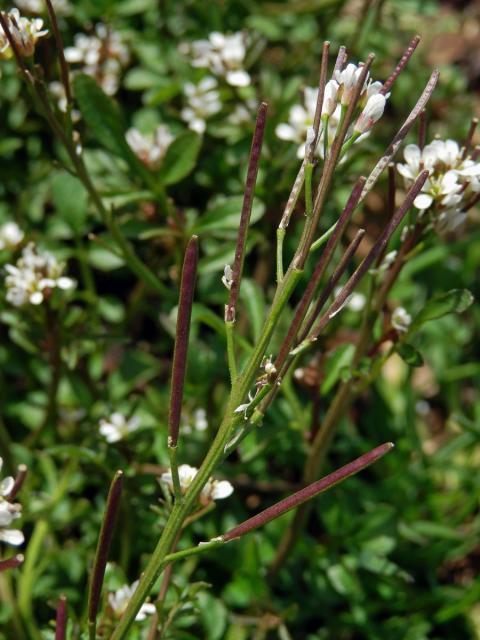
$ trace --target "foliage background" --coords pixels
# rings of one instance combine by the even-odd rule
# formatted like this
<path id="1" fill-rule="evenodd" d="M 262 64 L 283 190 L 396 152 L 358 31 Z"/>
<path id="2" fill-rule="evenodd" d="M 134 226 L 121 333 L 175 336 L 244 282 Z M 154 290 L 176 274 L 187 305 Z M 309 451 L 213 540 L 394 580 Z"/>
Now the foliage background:
<path id="1" fill-rule="evenodd" d="M 132 54 L 116 97 L 126 123 L 147 132 L 162 121 L 185 138 L 191 169 L 167 187 L 177 215 L 167 218 L 145 184 L 109 148 L 101 132 L 80 124 L 90 169 L 104 197 L 119 207 L 121 228 L 165 284 L 162 297 L 146 290 L 109 249 L 110 240 L 81 186 L 51 159 L 62 155 L 44 122 L 33 109 L 13 64 L 3 63 L 0 84 L 0 220 L 16 220 L 29 237 L 68 262 L 68 272 L 80 282 L 72 301 L 57 308 L 54 321 L 43 312 L 21 313 L 0 301 L 1 451 L 7 470 L 24 461 L 31 471 L 20 499 L 24 506 L 25 565 L 1 580 L 0 638 L 50 637 L 57 595 L 67 594 L 72 621 L 83 616 L 88 578 L 109 480 L 118 467 L 127 472 L 126 488 L 107 583 L 110 589 L 137 577 L 162 528 L 161 492 L 155 477 L 167 466 L 166 419 L 179 270 L 186 240 L 194 231 L 200 235 L 201 257 L 189 359 L 185 421 L 190 424 L 195 408 L 207 408 L 209 429 L 183 435 L 182 460 L 198 466 L 219 420 L 228 386 L 222 316 L 225 293 L 219 279 L 225 263 L 231 261 L 253 121 L 239 127 L 226 124 L 226 116 L 239 102 L 255 96 L 269 102 L 269 122 L 257 192 L 256 221 L 251 234 L 240 324 L 248 348 L 257 333 L 274 278 L 272 251 L 275 229 L 297 167 L 294 147 L 275 138 L 275 124 L 284 121 L 302 86 L 315 86 L 323 39 L 346 44 L 352 60 L 363 59 L 371 49 L 377 54 L 374 77 L 384 79 L 413 33 L 420 33 L 423 43 L 397 84 L 387 113 L 366 145 L 343 170 L 323 224 L 328 228 L 356 176 L 371 168 L 435 64 L 441 67 L 441 82 L 428 108 L 429 134 L 462 140 L 478 107 L 479 14 L 474 2 L 293 0 L 289 2 L 110 0 L 78 0 L 60 24 L 67 46 L 78 31 L 88 31 L 100 20 L 121 33 Z M 437 640 L 480 638 L 479 519 L 479 426 L 478 306 L 461 316 L 451 315 L 426 325 L 417 340 L 426 364 L 413 370 L 399 360 L 390 361 L 379 379 L 343 419 L 327 465 L 333 469 L 379 443 L 392 439 L 398 447 L 384 461 L 317 500 L 307 531 L 272 585 L 264 577 L 289 516 L 213 554 L 176 566 L 166 608 L 176 611 L 170 637 L 240 640 L 250 638 Z M 266 417 L 265 423 L 220 470 L 235 485 L 235 494 L 187 531 L 184 545 L 215 536 L 298 486 L 312 419 L 312 391 L 293 380 Z M 183 82 L 200 76 L 178 52 L 178 43 L 206 36 L 213 30 L 249 32 L 253 86 L 238 92 L 223 87 L 224 113 L 212 122 L 202 140 L 193 137 L 179 117 Z M 466 286 L 477 296 L 480 247 L 477 212 L 462 237 L 429 245 L 406 268 L 392 298 L 414 311 L 435 293 Z M 142 429 L 117 445 L 108 445 L 99 434 L 98 421 L 115 410 L 140 416 Z M 384 220 L 385 184 L 379 185 L 356 222 L 375 235 Z M 342 372 L 338 349 L 325 356 L 329 381 L 320 388 L 319 400 L 322 413 Z M 54 42 L 50 38 L 37 52 L 49 78 L 57 78 Z M 348 310 L 329 338 L 358 329 L 359 318 Z M 51 390 L 55 354 L 60 354 L 58 388 Z M 287 240 L 290 252 L 295 247 L 295 227 Z M 3 265 L 13 258 L 3 251 Z"/>

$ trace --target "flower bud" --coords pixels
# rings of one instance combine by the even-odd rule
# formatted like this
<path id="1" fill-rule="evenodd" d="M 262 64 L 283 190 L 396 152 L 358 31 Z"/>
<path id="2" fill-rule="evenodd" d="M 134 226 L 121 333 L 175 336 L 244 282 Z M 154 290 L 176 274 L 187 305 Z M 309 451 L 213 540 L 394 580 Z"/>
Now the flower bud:
<path id="1" fill-rule="evenodd" d="M 385 96 L 381 94 L 375 94 L 370 97 L 367 102 L 354 127 L 354 132 L 361 134 L 365 133 L 371 129 L 374 124 L 378 121 L 383 114 L 385 106 L 386 100 Z"/>
<path id="2" fill-rule="evenodd" d="M 325 86 L 324 96 L 322 108 L 322 116 L 326 115 L 330 117 L 334 112 L 336 108 L 337 104 L 336 97 L 337 99 L 337 93 L 339 88 L 339 84 L 334 80 L 330 80 Z"/>

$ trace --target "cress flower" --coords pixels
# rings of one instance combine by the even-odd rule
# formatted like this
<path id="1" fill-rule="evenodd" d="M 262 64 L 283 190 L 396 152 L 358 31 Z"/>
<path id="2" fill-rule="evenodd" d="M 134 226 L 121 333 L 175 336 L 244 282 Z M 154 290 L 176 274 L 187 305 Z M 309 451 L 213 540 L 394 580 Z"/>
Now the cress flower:
<path id="1" fill-rule="evenodd" d="M 80 64 L 82 72 L 94 78 L 108 95 L 114 95 L 118 90 L 122 71 L 128 63 L 130 58 L 129 51 L 119 34 L 102 23 L 98 23 L 95 28 L 95 35 L 88 35 L 83 33 L 75 34 L 74 45 L 65 49 L 65 57 L 68 63 Z"/>
<path id="2" fill-rule="evenodd" d="M 101 435 L 104 436 L 108 443 L 114 443 L 126 438 L 131 433 L 137 430 L 140 425 L 140 420 L 136 415 L 128 419 L 120 412 L 114 412 L 108 418 L 99 420 L 99 430 Z"/>
<path id="3" fill-rule="evenodd" d="M 399 332 L 405 332 L 409 329 L 412 319 L 411 317 L 403 307 L 397 307 L 393 312 L 391 318 L 391 323 L 394 329 L 395 329 Z"/>
<path id="4" fill-rule="evenodd" d="M 246 54 L 245 37 L 241 32 L 228 35 L 217 32 L 212 32 L 207 39 L 194 41 L 190 44 L 184 43 L 180 48 L 181 52 L 190 55 L 192 66 L 207 69 L 214 75 L 225 79 L 228 84 L 237 87 L 244 87 L 250 85 L 251 81 L 250 75 L 243 68 Z"/>
<path id="5" fill-rule="evenodd" d="M 186 83 L 183 88 L 187 103 L 181 112 L 181 118 L 188 123 L 189 128 L 198 133 L 203 134 L 206 128 L 206 120 L 220 111 L 222 107 L 219 91 L 217 91 L 218 83 L 213 77 L 207 76 L 200 81 L 197 85 L 190 83 Z"/>
<path id="6" fill-rule="evenodd" d="M 421 191 L 414 201 L 414 206 L 424 215 L 428 212 L 436 230 L 441 233 L 455 230 L 465 221 L 470 201 L 474 195 L 480 191 L 480 164 L 475 162 L 469 157 L 463 158 L 463 151 L 456 141 L 450 139 L 432 141 L 421 150 L 416 144 L 410 144 L 405 147 L 404 154 L 405 164 L 397 163 L 397 169 L 404 179 L 406 188 L 409 188 L 424 169 L 428 169 L 430 174 Z"/>
<path id="7" fill-rule="evenodd" d="M 125 585 L 114 592 L 108 593 L 108 603 L 116 618 L 121 618 L 138 586 L 139 581 L 135 581 L 132 585 Z M 146 619 L 148 615 L 152 615 L 157 611 L 153 603 L 146 603 L 142 604 L 135 618 L 136 621 L 141 621 Z"/>
<path id="8" fill-rule="evenodd" d="M 229 497 L 233 492 L 233 486 L 227 481 L 219 481 L 210 477 L 201 492 L 199 498 L 200 503 L 204 506 L 206 506 L 213 501 Z M 181 464 L 178 469 L 181 492 L 185 494 L 193 481 L 198 472 L 198 469 L 187 464 Z M 174 492 L 172 473 L 169 471 L 162 474 L 160 480 L 167 485 L 172 493 Z"/>
<path id="9" fill-rule="evenodd" d="M 150 169 L 154 170 L 159 168 L 168 148 L 174 139 L 168 127 L 164 125 L 159 125 L 151 135 L 144 135 L 138 130 L 134 128 L 129 129 L 126 134 L 126 139 L 130 147 L 141 161 Z"/>
<path id="10" fill-rule="evenodd" d="M 316 150 L 317 156 L 323 158 L 325 142 L 327 147 L 331 145 L 336 134 L 343 113 L 352 99 L 362 71 L 362 66 L 351 63 L 343 70 L 337 70 L 332 78 L 326 83 L 321 112 L 322 124 Z M 297 157 L 303 160 L 308 139 L 313 126 L 318 94 L 318 88 L 306 87 L 303 96 L 303 104 L 293 105 L 290 109 L 287 123 L 278 124 L 275 131 L 278 138 L 298 143 Z M 352 138 L 351 143 L 359 142 L 367 135 L 374 124 L 379 120 L 383 113 L 387 99 L 390 94 L 380 94 L 383 84 L 378 81 L 373 82 L 367 73 L 360 95 L 357 109 L 355 113 L 358 117 L 354 125 L 350 127 L 346 135 L 346 140 Z"/>
<path id="11" fill-rule="evenodd" d="M 18 53 L 24 57 L 30 57 L 34 54 L 36 45 L 38 40 L 48 34 L 48 30 L 43 29 L 43 20 L 39 18 L 29 19 L 22 16 L 17 8 L 13 8 L 8 13 L 4 14 L 9 27 L 9 31 L 15 43 Z M 0 25 L 0 59 L 9 59 L 13 57 L 14 53 L 6 34 Z"/>
<path id="12" fill-rule="evenodd" d="M 13 305 L 19 307 L 29 304 L 34 305 L 40 305 L 51 296 L 54 289 L 65 291 L 73 289 L 76 285 L 75 280 L 64 275 L 65 264 L 58 261 L 50 252 L 41 250 L 33 243 L 29 243 L 23 250 L 21 256 L 15 265 L 9 264 L 5 265 L 6 273 L 5 284 L 7 289 L 6 298 Z"/>
<path id="13" fill-rule="evenodd" d="M 0 481 L 0 541 L 14 546 L 20 546 L 24 541 L 24 535 L 19 529 L 9 529 L 12 521 L 21 517 L 21 505 L 17 503 L 10 503 L 7 499 L 14 485 L 14 481 L 13 477 L 9 476 Z M 0 456 L 0 472 L 3 466 L 3 460 Z"/>
<path id="14" fill-rule="evenodd" d="M 24 236 L 24 232 L 20 228 L 15 222 L 10 221 L 3 224 L 0 228 L 0 250 L 7 249 L 12 250 L 16 248 L 20 245 L 23 240 Z"/>

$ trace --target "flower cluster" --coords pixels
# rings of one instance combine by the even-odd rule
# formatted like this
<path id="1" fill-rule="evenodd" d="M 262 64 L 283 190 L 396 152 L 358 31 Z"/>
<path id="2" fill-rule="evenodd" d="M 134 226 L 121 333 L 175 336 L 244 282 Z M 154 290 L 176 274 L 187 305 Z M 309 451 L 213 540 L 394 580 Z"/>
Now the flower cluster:
<path id="1" fill-rule="evenodd" d="M 0 541 L 16 546 L 21 545 L 24 541 L 24 535 L 19 529 L 9 529 L 12 521 L 21 517 L 21 505 L 17 503 L 12 503 L 7 499 L 14 486 L 14 481 L 13 477 L 9 476 L 0 481 Z M 3 465 L 3 460 L 0 456 L 0 472 Z"/>
<path id="2" fill-rule="evenodd" d="M 200 134 L 203 134 L 206 128 L 206 120 L 220 111 L 222 107 L 222 103 L 220 99 L 220 95 L 217 89 L 218 85 L 216 80 L 213 77 L 207 76 L 200 81 L 197 85 L 190 83 L 186 83 L 183 88 L 184 93 L 188 104 L 181 110 L 181 118 L 188 123 L 188 127 Z"/>
<path id="3" fill-rule="evenodd" d="M 428 211 L 432 214 L 431 219 L 437 231 L 446 232 L 455 230 L 465 221 L 470 202 L 473 196 L 480 192 L 480 163 L 476 163 L 464 153 L 456 141 L 448 139 L 444 140 L 436 139 L 422 149 L 414 144 L 410 144 L 405 147 L 404 154 L 405 164 L 397 163 L 397 170 L 403 176 L 407 189 L 411 186 L 421 172 L 426 169 L 430 170 L 430 175 L 413 205 L 423 213 Z"/>
<path id="4" fill-rule="evenodd" d="M 207 39 L 194 41 L 190 44 L 181 45 L 181 52 L 191 56 L 191 66 L 208 69 L 214 75 L 225 79 L 228 84 L 237 87 L 244 87 L 250 85 L 251 81 L 250 75 L 243 69 L 246 55 L 245 36 L 240 32 L 228 35 L 217 32 L 212 32 Z"/>
<path id="5" fill-rule="evenodd" d="M 95 28 L 95 35 L 89 35 L 82 33 L 75 35 L 73 46 L 65 48 L 65 57 L 68 62 L 82 65 L 82 72 L 93 77 L 108 95 L 113 95 L 118 91 L 122 69 L 128 64 L 130 56 L 129 51 L 118 33 L 112 30 L 102 23 L 98 23 Z"/>
<path id="6" fill-rule="evenodd" d="M 15 43 L 18 52 L 21 56 L 28 57 L 33 56 L 37 42 L 41 37 L 46 36 L 49 30 L 43 29 L 43 20 L 39 18 L 31 19 L 22 17 L 18 9 L 14 8 L 4 15 L 8 24 L 9 31 Z M 0 59 L 9 59 L 13 57 L 14 53 L 6 34 L 0 25 Z"/>
<path id="7" fill-rule="evenodd" d="M 326 83 L 321 113 L 322 126 L 318 142 L 325 141 L 328 147 L 333 141 L 341 118 L 352 99 L 362 71 L 362 66 L 350 63 L 344 70 L 338 70 L 334 73 L 334 77 Z M 281 139 L 299 144 L 297 155 L 301 159 L 305 156 L 306 142 L 313 125 L 318 95 L 318 88 L 306 87 L 304 91 L 304 105 L 292 105 L 289 112 L 288 123 L 282 123 L 276 126 L 276 135 Z M 372 80 L 367 74 L 358 102 L 356 120 L 347 135 L 346 139 L 353 138 L 352 142 L 360 139 L 363 135 L 367 134 L 372 127 L 382 116 L 388 96 L 380 93 L 383 87 L 381 82 Z M 323 156 L 324 144 L 319 144 L 316 150 L 317 155 Z"/>
<path id="8" fill-rule="evenodd" d="M 99 425 L 99 430 L 101 435 L 104 436 L 108 443 L 114 443 L 120 441 L 139 428 L 140 424 L 140 420 L 136 415 L 128 419 L 122 414 L 119 412 L 114 412 L 106 419 L 101 419 Z"/>
<path id="9" fill-rule="evenodd" d="M 155 130 L 152 135 L 148 136 L 143 134 L 138 130 L 134 128 L 129 129 L 126 134 L 126 138 L 129 145 L 141 161 L 150 169 L 154 170 L 159 168 L 167 150 L 174 138 L 167 126 L 163 125 L 159 125 Z"/>
<path id="10" fill-rule="evenodd" d="M 3 224 L 0 228 L 0 250 L 7 249 L 12 250 L 17 248 L 23 240 L 24 236 L 23 232 L 16 223 L 11 221 Z"/>
<path id="11" fill-rule="evenodd" d="M 48 251 L 40 251 L 32 242 L 24 248 L 21 256 L 15 265 L 11 264 L 4 265 L 8 275 L 5 279 L 5 284 L 7 288 L 7 300 L 16 307 L 21 307 L 26 304 L 38 305 L 49 298 L 54 288 L 66 291 L 75 287 L 75 280 L 63 275 L 65 264 L 60 262 Z"/>
<path id="12" fill-rule="evenodd" d="M 108 603 L 116 618 L 121 618 L 127 607 L 127 606 L 138 586 L 139 581 L 135 581 L 132 585 L 125 585 L 113 593 L 108 593 Z M 142 604 L 135 618 L 136 621 L 140 621 L 145 620 L 147 616 L 152 615 L 157 611 L 154 604 L 146 602 Z"/>
<path id="13" fill-rule="evenodd" d="M 210 478 L 202 490 L 199 499 L 200 503 L 205 506 L 216 500 L 227 498 L 233 493 L 233 486 L 227 481 L 220 481 Z M 179 465 L 179 478 L 181 490 L 183 494 L 187 491 L 198 472 L 198 469 L 187 464 Z M 161 474 L 161 481 L 168 486 L 173 494 L 173 480 L 171 471 Z"/>

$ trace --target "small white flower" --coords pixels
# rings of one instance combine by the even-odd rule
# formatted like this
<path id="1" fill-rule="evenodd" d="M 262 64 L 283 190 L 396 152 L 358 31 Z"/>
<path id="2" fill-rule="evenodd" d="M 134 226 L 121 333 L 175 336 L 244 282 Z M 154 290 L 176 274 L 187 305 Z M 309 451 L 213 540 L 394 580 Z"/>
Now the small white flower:
<path id="1" fill-rule="evenodd" d="M 190 54 L 192 58 L 191 62 L 192 66 L 209 69 L 212 74 L 224 78 L 229 85 L 237 87 L 244 87 L 250 85 L 251 81 L 250 76 L 243 67 L 246 54 L 245 38 L 241 32 L 228 35 L 217 32 L 212 32 L 207 40 L 200 40 L 181 45 L 180 49 L 182 53 Z"/>
<path id="2" fill-rule="evenodd" d="M 350 103 L 361 74 L 363 65 L 356 65 L 350 62 L 345 69 L 335 71 L 334 78 L 337 82 L 339 86 L 339 91 L 341 98 L 341 105 L 346 106 Z M 367 88 L 369 74 L 367 74 L 362 92 Z"/>
<path id="3" fill-rule="evenodd" d="M 16 0 L 16 3 L 20 9 L 32 14 L 37 14 L 46 13 L 46 4 L 44 0 Z M 69 0 L 51 0 L 53 6 L 57 15 L 66 15 L 71 14 L 72 8 L 68 1 Z"/>
<path id="4" fill-rule="evenodd" d="M 131 433 L 137 430 L 140 425 L 140 420 L 136 415 L 128 419 L 120 412 L 113 412 L 108 419 L 101 419 L 99 423 L 99 430 L 101 435 L 104 436 L 108 443 L 115 443 L 127 437 Z"/>
<path id="5" fill-rule="evenodd" d="M 117 590 L 116 592 L 108 594 L 108 602 L 117 619 L 121 617 L 125 611 L 130 601 L 138 586 L 138 581 L 136 581 L 130 585 L 125 585 Z M 140 621 L 145 620 L 147 616 L 155 614 L 156 609 L 153 603 L 144 603 L 139 610 L 135 618 L 136 621 Z"/>
<path id="6" fill-rule="evenodd" d="M 202 408 L 199 408 L 194 411 L 194 428 L 198 431 L 205 431 L 208 427 L 208 423 L 206 411 Z"/>
<path id="7" fill-rule="evenodd" d="M 129 145 L 141 161 L 148 167 L 154 170 L 159 168 L 168 148 L 174 139 L 168 127 L 164 125 L 159 125 L 155 130 L 152 135 L 148 136 L 144 135 L 138 130 L 134 128 L 129 129 L 126 134 L 126 139 Z"/>
<path id="8" fill-rule="evenodd" d="M 474 194 L 480 192 L 480 166 L 468 157 L 464 159 L 462 150 L 455 140 L 441 140 L 436 139 L 421 149 L 415 144 L 406 145 L 404 152 L 405 163 L 397 163 L 397 169 L 404 179 L 407 189 L 411 186 L 423 169 L 429 170 L 430 174 L 413 204 L 424 215 L 429 211 L 435 229 L 440 233 L 454 231 L 466 220 L 466 207 Z"/>
<path id="9" fill-rule="evenodd" d="M 362 134 L 370 130 L 375 123 L 382 117 L 385 108 L 386 100 L 384 95 L 378 93 L 369 97 L 363 110 L 356 122 L 354 128 L 354 132 Z"/>
<path id="10" fill-rule="evenodd" d="M 261 368 L 263 368 L 266 374 L 269 375 L 276 374 L 277 370 L 272 360 L 272 356 L 271 355 L 269 356 L 264 358 L 261 365 Z"/>
<path id="11" fill-rule="evenodd" d="M 231 266 L 227 264 L 224 268 L 224 273 L 222 277 L 222 282 L 227 289 L 230 290 L 233 284 L 233 272 Z"/>
<path id="12" fill-rule="evenodd" d="M 27 304 L 40 305 L 50 296 L 53 289 L 57 288 L 65 291 L 73 288 L 77 285 L 74 280 L 63 275 L 65 264 L 59 263 L 51 253 L 40 250 L 31 242 L 23 250 L 21 256 L 15 265 L 7 264 L 5 268 L 7 275 L 5 279 L 5 283 L 7 290 L 6 299 L 15 306 L 23 306 Z"/>
<path id="13" fill-rule="evenodd" d="M 370 269 L 370 273 L 375 274 L 379 274 L 383 273 L 389 269 L 394 263 L 397 256 L 397 250 L 393 250 L 385 255 L 381 263 L 378 268 Z"/>
<path id="14" fill-rule="evenodd" d="M 392 314 L 391 321 L 392 326 L 399 332 L 404 332 L 408 331 L 410 325 L 412 320 L 411 316 L 407 312 L 403 307 L 397 307 Z"/>
<path id="15" fill-rule="evenodd" d="M 11 503 L 6 499 L 12 490 L 14 483 L 14 478 L 9 476 L 0 481 L 0 541 L 14 546 L 20 546 L 24 541 L 24 535 L 19 529 L 9 529 L 12 521 L 21 517 L 21 505 L 17 503 Z M 3 466 L 3 460 L 0 456 L 0 472 Z"/>
<path id="16" fill-rule="evenodd" d="M 7 249 L 14 249 L 23 241 L 24 235 L 23 231 L 19 227 L 15 222 L 5 222 L 0 228 L 0 250 Z"/>
<path id="17" fill-rule="evenodd" d="M 213 501 L 229 497 L 233 492 L 233 486 L 227 481 L 220 481 L 210 478 L 202 490 L 199 499 L 202 505 L 206 506 Z M 185 494 L 198 472 L 198 469 L 187 464 L 181 464 L 178 469 L 180 486 L 182 494 Z M 173 494 L 173 480 L 171 470 L 162 474 L 160 480 L 169 487 L 170 490 Z"/>
<path id="18" fill-rule="evenodd" d="M 30 57 L 34 54 L 36 45 L 38 40 L 48 34 L 48 30 L 43 29 L 43 20 L 39 18 L 30 19 L 22 17 L 18 9 L 14 8 L 4 15 L 7 21 L 10 33 L 21 56 Z M 12 58 L 14 54 L 9 41 L 2 27 L 0 25 L 0 59 L 8 59 Z"/>
<path id="19" fill-rule="evenodd" d="M 200 134 L 203 134 L 206 128 L 206 120 L 220 111 L 222 107 L 219 92 L 216 90 L 218 85 L 214 78 L 207 76 L 200 81 L 197 85 L 190 83 L 185 84 L 183 88 L 187 101 L 187 106 L 182 109 L 181 114 L 181 118 L 188 123 L 188 127 Z"/>
<path id="20" fill-rule="evenodd" d="M 332 79 L 326 83 L 323 101 L 322 110 L 322 116 L 326 115 L 326 116 L 330 117 L 334 112 L 337 106 L 337 94 L 339 89 L 339 85 L 337 81 Z"/>
<path id="21" fill-rule="evenodd" d="M 123 68 L 128 64 L 130 57 L 129 51 L 119 34 L 106 26 L 102 23 L 98 23 L 95 28 L 95 35 L 89 35 L 81 33 L 75 35 L 74 45 L 65 49 L 65 59 L 72 64 L 80 64 L 82 72 L 93 77 L 108 95 L 114 95 L 118 89 Z"/>

